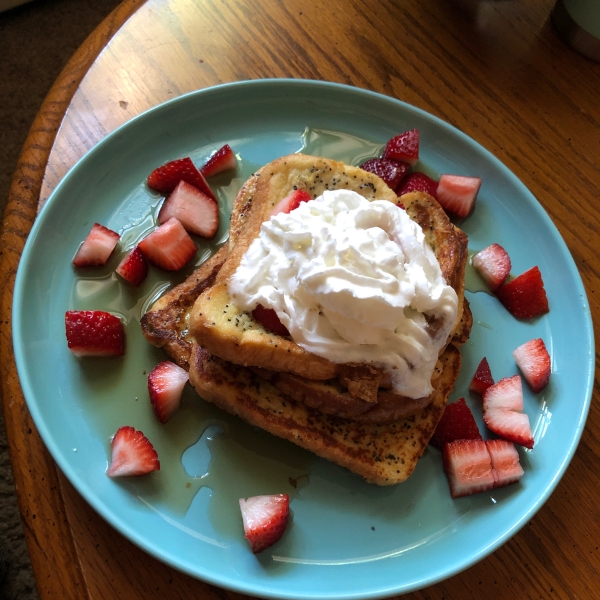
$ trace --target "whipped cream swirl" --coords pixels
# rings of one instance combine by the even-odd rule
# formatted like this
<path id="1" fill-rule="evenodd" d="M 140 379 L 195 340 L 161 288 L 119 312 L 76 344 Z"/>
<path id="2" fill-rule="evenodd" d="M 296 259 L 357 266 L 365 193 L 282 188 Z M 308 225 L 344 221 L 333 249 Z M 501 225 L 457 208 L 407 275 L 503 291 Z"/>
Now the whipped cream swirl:
<path id="1" fill-rule="evenodd" d="M 415 399 L 432 393 L 431 378 L 440 350 L 444 345 L 457 316 L 458 299 L 454 290 L 445 283 L 436 257 L 425 241 L 422 228 L 408 217 L 406 211 L 385 200 L 369 201 L 353 191 L 334 190 L 303 204 L 288 214 L 279 213 L 263 224 L 258 237 L 253 241 L 227 286 L 231 299 L 242 310 L 251 311 L 259 304 L 274 309 L 295 342 L 308 351 L 336 363 L 367 362 L 385 368 L 391 375 L 393 391 Z M 432 318 L 441 319 L 442 324 L 432 336 L 427 324 Z"/>

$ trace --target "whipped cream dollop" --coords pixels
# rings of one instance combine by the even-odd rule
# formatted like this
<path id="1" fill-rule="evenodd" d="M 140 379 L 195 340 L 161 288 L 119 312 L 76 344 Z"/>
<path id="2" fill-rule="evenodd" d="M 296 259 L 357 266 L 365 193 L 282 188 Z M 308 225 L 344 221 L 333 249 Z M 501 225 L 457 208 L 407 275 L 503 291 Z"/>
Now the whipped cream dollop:
<path id="1" fill-rule="evenodd" d="M 253 241 L 228 284 L 230 298 L 242 310 L 251 311 L 259 304 L 274 309 L 296 343 L 306 350 L 336 363 L 367 362 L 382 367 L 391 374 L 393 391 L 412 398 L 427 396 L 432 392 L 431 378 L 440 350 L 444 345 L 457 316 L 458 299 L 454 290 L 446 284 L 436 257 L 427 244 L 421 227 L 409 218 L 405 210 L 386 200 L 369 201 L 353 191 L 336 189 L 303 204 L 288 214 L 280 213 L 263 223 L 258 237 Z M 443 320 L 432 336 L 427 322 L 433 318 Z"/>

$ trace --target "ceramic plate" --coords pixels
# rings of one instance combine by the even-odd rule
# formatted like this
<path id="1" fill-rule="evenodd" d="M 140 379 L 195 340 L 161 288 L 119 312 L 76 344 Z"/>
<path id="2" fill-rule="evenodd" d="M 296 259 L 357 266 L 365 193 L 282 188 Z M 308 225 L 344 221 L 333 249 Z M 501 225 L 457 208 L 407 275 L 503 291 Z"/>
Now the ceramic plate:
<path id="1" fill-rule="evenodd" d="M 189 574 L 224 587 L 260 596 L 283 598 L 375 598 L 415 590 L 451 576 L 491 553 L 524 525 L 548 498 L 571 460 L 583 428 L 590 403 L 593 371 L 593 336 L 588 305 L 580 277 L 565 244 L 540 204 L 510 171 L 473 140 L 437 118 L 397 100 L 342 85 L 306 81 L 268 80 L 224 85 L 183 96 L 135 118 L 98 144 L 61 182 L 36 221 L 23 254 L 14 295 L 14 349 L 25 398 L 40 433 L 58 465 L 81 494 L 116 529 L 155 557 Z M 486 356 L 496 379 L 517 373 L 510 351 L 531 338 L 543 337 L 552 357 L 552 383 L 537 396 L 525 389 L 525 408 L 534 429 L 535 449 L 519 452 L 526 475 L 519 484 L 459 500 L 451 500 L 437 449 L 428 449 L 408 482 L 391 488 L 379 488 L 292 445 L 244 425 L 186 391 L 179 411 L 167 425 L 157 423 L 148 401 L 146 376 L 165 355 L 145 342 L 138 325 L 141 314 L 172 283 L 182 280 L 192 267 L 168 280 L 157 268 L 138 290 L 124 285 L 112 272 L 126 250 L 153 227 L 161 197 L 147 189 L 144 180 L 154 167 L 187 154 L 199 165 L 221 144 L 230 143 L 240 160 L 237 172 L 210 181 L 220 198 L 222 224 L 213 243 L 199 243 L 198 265 L 227 239 L 227 215 L 238 187 L 256 167 L 285 154 L 303 150 L 356 164 L 378 154 L 388 138 L 413 127 L 421 133 L 420 169 L 436 177 L 443 172 L 479 176 L 483 182 L 474 214 L 458 224 L 468 233 L 471 252 L 497 241 L 508 250 L 515 275 L 537 264 L 545 278 L 551 313 L 533 321 L 517 321 L 491 296 L 469 285 L 474 324 L 471 339 L 462 350 L 463 368 L 452 399 L 464 396 L 480 417 L 479 401 L 468 393 L 468 384 L 481 357 Z M 65 341 L 64 314 L 67 309 L 111 310 L 126 322 L 127 352 L 123 359 L 78 360 L 70 354 Z M 276 491 L 290 493 L 293 522 L 279 543 L 256 557 L 244 541 L 237 498 Z M 161 458 L 161 470 L 146 478 L 116 481 L 105 476 L 111 435 L 123 424 L 142 429 L 154 444 Z M 76 273 L 70 264 L 75 252 L 95 221 L 121 233 L 120 247 L 105 269 Z"/>

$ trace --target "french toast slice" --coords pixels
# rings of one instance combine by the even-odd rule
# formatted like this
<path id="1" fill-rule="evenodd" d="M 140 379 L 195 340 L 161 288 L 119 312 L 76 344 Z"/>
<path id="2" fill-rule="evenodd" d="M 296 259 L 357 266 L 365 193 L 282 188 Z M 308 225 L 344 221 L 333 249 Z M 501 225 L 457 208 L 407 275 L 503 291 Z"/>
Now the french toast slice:
<path id="1" fill-rule="evenodd" d="M 410 399 L 399 397 L 388 389 L 383 381 L 377 392 L 377 402 L 368 401 L 349 393 L 353 370 L 346 371 L 346 381 L 342 384 L 344 365 L 336 365 L 322 358 L 317 361 L 289 338 L 274 335 L 218 294 L 226 290 L 226 281 L 275 205 L 259 201 L 269 178 L 275 177 L 280 198 L 299 182 L 297 173 L 292 179 L 283 173 L 294 163 L 294 169 L 311 165 L 318 178 L 301 179 L 314 197 L 337 182 L 332 165 L 340 165 L 344 170 L 344 183 L 359 193 L 383 195 L 393 202 L 397 201 L 396 195 L 375 176 L 358 169 L 323 159 L 293 155 L 267 165 L 255 173 L 240 190 L 232 211 L 229 243 L 197 270 L 189 280 L 171 290 L 155 303 L 142 320 L 143 332 L 150 342 L 165 349 L 171 358 L 190 371 L 190 381 L 201 397 L 273 434 L 291 441 L 364 477 L 367 481 L 381 485 L 400 483 L 410 475 L 435 429 L 460 371 L 460 354 L 457 347 L 468 339 L 473 318 L 464 295 L 464 273 L 467 257 L 467 240 L 463 232 L 453 226 L 437 203 L 426 194 L 412 193 L 400 198 L 410 217 L 421 225 L 429 245 L 435 252 L 447 282 L 453 286 L 460 301 L 457 319 L 433 373 L 433 393 L 426 398 Z M 209 323 L 221 321 L 224 331 L 236 336 L 244 328 L 256 339 L 252 342 L 264 353 L 267 338 L 271 347 L 260 365 L 249 368 L 240 364 L 239 339 L 230 342 L 232 360 L 226 360 L 197 343 L 193 323 L 199 312 L 199 298 L 205 300 L 216 293 L 217 301 Z M 273 372 L 273 357 L 292 369 Z M 304 376 L 293 373 L 304 360 Z M 327 414 L 326 402 L 332 402 L 333 414 Z M 232 325 L 236 316 L 242 327 Z M 319 386 L 324 396 L 314 392 Z M 254 351 L 251 343 L 244 350 Z"/>
<path id="2" fill-rule="evenodd" d="M 206 400 L 260 428 L 294 443 L 363 477 L 367 482 L 385 486 L 403 482 L 410 476 L 427 445 L 443 412 L 460 370 L 461 359 L 460 352 L 451 343 L 439 359 L 439 373 L 434 394 L 429 404 L 410 416 L 385 423 L 364 423 L 325 414 L 301 402 L 295 402 L 265 379 L 248 368 L 215 357 L 193 342 L 190 363 L 190 382 L 199 395 Z"/>
<path id="3" fill-rule="evenodd" d="M 234 234 L 229 243 L 229 255 L 218 275 L 215 284 L 199 296 L 190 314 L 190 331 L 195 340 L 210 352 L 226 360 L 242 365 L 292 373 L 297 376 L 318 381 L 325 381 L 338 376 L 341 366 L 304 350 L 288 337 L 283 337 L 265 329 L 251 314 L 242 311 L 231 302 L 227 289 L 228 280 L 238 267 L 243 256 L 252 242 L 258 235 L 262 223 L 268 219 L 274 206 L 293 189 L 301 189 L 316 197 L 326 190 L 339 189 L 350 189 L 371 200 L 376 198 L 398 203 L 398 197 L 380 178 L 359 168 L 328 159 L 304 155 L 290 155 L 272 162 L 253 175 L 234 203 L 231 220 Z M 464 276 L 468 256 L 466 235 L 451 223 L 442 207 L 429 194 L 414 192 L 402 196 L 402 202 L 410 218 L 421 226 L 427 243 L 436 255 L 444 278 L 456 291 L 458 299 L 458 310 L 454 326 L 448 337 L 447 344 L 459 329 L 463 312 Z M 365 400 L 373 396 L 373 386 L 365 385 L 360 373 L 352 374 L 352 367 L 346 369 L 346 379 L 358 383 L 347 388 L 360 391 L 353 396 Z M 434 336 L 441 322 L 434 319 L 427 325 Z"/>

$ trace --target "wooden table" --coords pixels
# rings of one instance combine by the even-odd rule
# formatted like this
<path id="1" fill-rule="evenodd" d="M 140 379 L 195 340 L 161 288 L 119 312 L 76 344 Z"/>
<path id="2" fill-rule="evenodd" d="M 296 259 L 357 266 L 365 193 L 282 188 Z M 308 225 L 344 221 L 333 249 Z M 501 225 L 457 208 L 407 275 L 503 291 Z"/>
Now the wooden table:
<path id="1" fill-rule="evenodd" d="M 429 0 L 382 1 L 364 0 L 239 0 L 228 2 L 212 0 L 126 0 L 94 32 L 69 63 L 47 97 L 30 131 L 14 179 L 3 223 L 1 267 L 2 315 L 0 334 L 4 409 L 19 500 L 29 549 L 41 599 L 240 598 L 170 569 L 139 550 L 98 517 L 57 469 L 37 433 L 23 399 L 12 356 L 10 315 L 14 278 L 21 253 L 38 208 L 73 164 L 106 134 L 144 110 L 189 91 L 235 80 L 280 77 L 309 78 L 350 84 L 399 98 L 445 119 L 482 144 L 510 168 L 538 198 L 565 238 L 584 280 L 596 325 L 600 322 L 600 291 L 597 232 L 600 226 L 600 65 L 579 56 L 559 39 L 550 23 L 552 0 L 508 1 Z M 573 462 L 549 501 L 518 534 L 491 556 L 462 573 L 407 598 L 600 598 L 597 584 L 600 567 L 600 474 L 600 430 L 599 389 L 596 383 L 589 420 Z"/>

